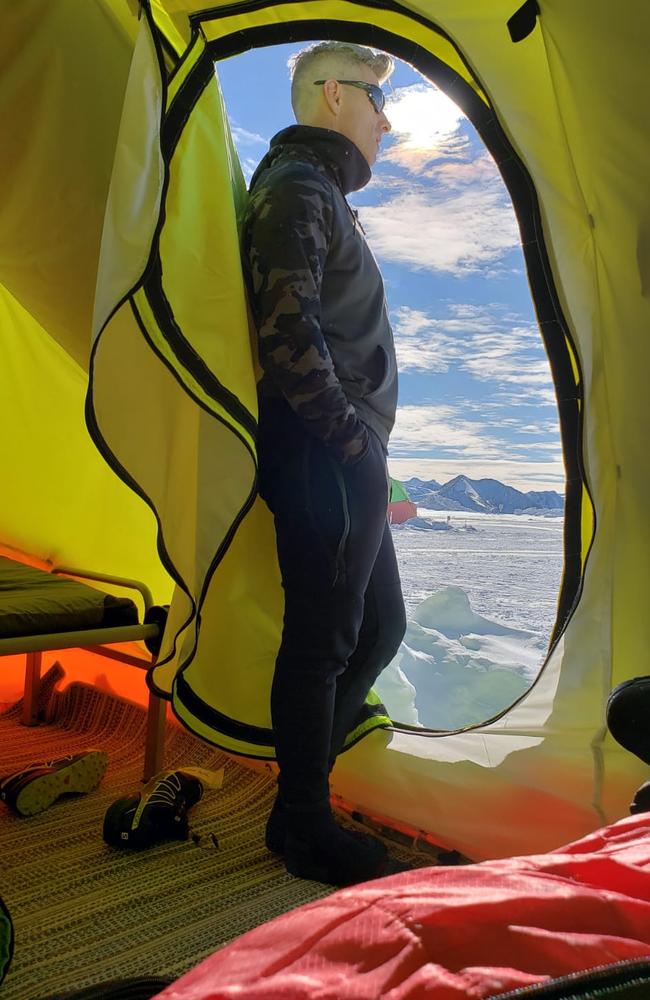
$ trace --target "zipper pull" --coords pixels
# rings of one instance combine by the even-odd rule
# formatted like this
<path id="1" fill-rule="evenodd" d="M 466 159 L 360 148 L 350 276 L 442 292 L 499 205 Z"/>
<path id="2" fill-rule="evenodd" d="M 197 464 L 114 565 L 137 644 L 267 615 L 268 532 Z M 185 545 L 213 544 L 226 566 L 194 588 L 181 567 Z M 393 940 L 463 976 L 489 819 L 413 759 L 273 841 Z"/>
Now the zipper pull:
<path id="1" fill-rule="evenodd" d="M 354 209 L 348 205 L 348 207 L 353 217 L 353 221 L 355 232 L 358 226 L 359 230 L 360 229 L 364 236 L 366 236 L 366 232 L 360 220 L 358 210 Z"/>

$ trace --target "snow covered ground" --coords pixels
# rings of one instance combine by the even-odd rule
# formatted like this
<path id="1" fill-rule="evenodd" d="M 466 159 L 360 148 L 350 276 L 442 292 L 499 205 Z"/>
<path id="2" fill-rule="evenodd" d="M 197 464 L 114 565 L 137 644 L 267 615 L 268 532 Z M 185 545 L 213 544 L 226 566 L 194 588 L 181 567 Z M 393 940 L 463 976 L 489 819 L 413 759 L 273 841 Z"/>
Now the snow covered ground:
<path id="1" fill-rule="evenodd" d="M 396 657 L 374 686 L 395 720 L 436 729 L 453 729 L 483 721 L 513 702 L 531 685 L 544 659 L 554 621 L 563 563 L 563 519 L 434 511 L 419 509 L 417 520 L 393 528 L 393 537 L 399 563 L 408 621 L 407 633 Z"/>

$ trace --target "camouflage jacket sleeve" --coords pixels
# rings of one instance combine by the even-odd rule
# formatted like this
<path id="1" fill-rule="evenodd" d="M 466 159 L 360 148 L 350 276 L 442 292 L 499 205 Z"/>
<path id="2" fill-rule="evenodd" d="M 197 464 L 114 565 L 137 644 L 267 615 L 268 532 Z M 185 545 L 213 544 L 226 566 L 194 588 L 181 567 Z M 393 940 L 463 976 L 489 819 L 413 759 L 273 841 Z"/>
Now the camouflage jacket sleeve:
<path id="1" fill-rule="evenodd" d="M 252 311 L 258 332 L 260 365 L 313 435 L 320 439 L 343 465 L 353 464 L 362 457 L 368 446 L 368 431 L 341 387 L 321 327 L 321 286 L 333 225 L 332 192 L 326 179 L 316 169 L 296 163 L 274 178 L 262 177 L 251 196 L 244 232 L 244 257 L 248 272 Z"/>

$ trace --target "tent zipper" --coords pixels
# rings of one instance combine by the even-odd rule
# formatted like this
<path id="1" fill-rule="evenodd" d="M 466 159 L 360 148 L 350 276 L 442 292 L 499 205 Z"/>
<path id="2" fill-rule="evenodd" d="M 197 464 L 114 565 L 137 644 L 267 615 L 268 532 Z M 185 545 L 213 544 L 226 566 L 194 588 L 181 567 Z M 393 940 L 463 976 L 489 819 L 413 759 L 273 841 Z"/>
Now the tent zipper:
<path id="1" fill-rule="evenodd" d="M 575 973 L 549 981 L 519 988 L 508 992 L 490 996 L 487 1000 L 557 1000 L 613 1000 L 618 997 L 622 1000 L 642 1000 L 641 992 L 632 994 L 620 992 L 620 988 L 641 986 L 650 987 L 650 956 L 647 958 L 625 960 L 605 966 L 599 966 L 584 972 Z M 649 995 L 644 991 L 643 997 Z"/>

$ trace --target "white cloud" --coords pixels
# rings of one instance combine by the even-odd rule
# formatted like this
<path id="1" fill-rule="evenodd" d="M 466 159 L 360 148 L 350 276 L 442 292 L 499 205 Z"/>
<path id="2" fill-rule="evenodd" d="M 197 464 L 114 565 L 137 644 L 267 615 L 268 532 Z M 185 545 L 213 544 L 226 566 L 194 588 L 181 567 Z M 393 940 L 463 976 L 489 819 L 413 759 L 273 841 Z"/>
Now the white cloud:
<path id="1" fill-rule="evenodd" d="M 557 412 L 557 401 L 554 388 L 551 386 L 543 388 L 531 386 L 527 386 L 526 392 L 513 392 L 505 393 L 501 396 L 503 405 L 510 408 L 529 407 L 532 405 L 539 408 L 544 407 L 550 407 Z"/>
<path id="2" fill-rule="evenodd" d="M 435 159 L 467 156 L 470 147 L 469 138 L 460 133 L 461 124 L 466 120 L 462 111 L 441 91 L 427 84 L 415 84 L 410 86 L 397 89 L 387 102 L 386 113 L 392 125 L 392 140 L 383 153 L 381 158 L 397 164 L 414 173 L 420 173 Z"/>
<path id="3" fill-rule="evenodd" d="M 257 167 L 257 161 L 249 157 L 240 159 L 240 162 L 244 176 L 247 185 L 249 185 L 252 177 Z"/>
<path id="4" fill-rule="evenodd" d="M 475 378 L 481 381 L 495 381 L 505 384 L 510 384 L 541 387 L 547 387 L 551 379 L 549 364 L 546 358 L 525 357 L 521 351 L 515 356 L 516 346 L 510 353 L 505 346 L 482 348 L 474 343 L 477 353 L 475 357 L 466 357 L 461 366 Z M 505 336 L 505 340 L 509 342 L 512 338 Z"/>
<path id="5" fill-rule="evenodd" d="M 451 302 L 448 307 L 448 311 L 459 320 L 478 320 L 483 326 L 486 316 L 486 308 L 494 308 L 498 310 L 503 308 L 499 303 L 487 306 L 489 307 L 457 302 Z"/>
<path id="6" fill-rule="evenodd" d="M 436 181 L 440 185 L 448 189 L 460 189 L 471 184 L 491 185 L 503 183 L 495 163 L 489 153 L 485 152 L 472 159 L 437 163 L 424 173 L 425 177 Z"/>
<path id="7" fill-rule="evenodd" d="M 384 260 L 407 265 L 413 270 L 429 270 L 449 273 L 458 277 L 475 273 L 497 263 L 520 242 L 513 210 L 503 191 L 493 187 L 467 189 L 448 197 L 441 197 L 439 192 L 431 192 L 420 186 L 404 191 L 381 205 L 363 207 L 359 212 L 374 252 Z"/>
<path id="8" fill-rule="evenodd" d="M 235 143 L 237 147 L 241 146 L 262 145 L 267 146 L 269 140 L 258 134 L 249 131 L 235 124 L 231 120 L 231 132 Z"/>
<path id="9" fill-rule="evenodd" d="M 486 407 L 484 403 L 472 410 L 462 401 L 455 402 L 407 404 L 398 407 L 395 426 L 390 438 L 390 454 L 399 458 L 434 452 L 447 457 L 475 461 L 530 461 L 538 452 L 548 452 L 548 458 L 561 462 L 562 458 L 558 424 L 552 425 L 540 433 L 551 437 L 547 440 L 531 441 L 528 436 L 520 440 L 522 423 L 513 418 L 502 421 L 494 410 L 486 420 Z"/>
<path id="10" fill-rule="evenodd" d="M 398 368 L 401 371 L 440 373 L 448 371 L 451 363 L 458 357 L 459 347 L 455 339 L 446 333 L 442 322 L 421 311 L 403 305 L 392 314 L 396 345 Z"/>
<path id="11" fill-rule="evenodd" d="M 523 424 L 513 416 L 512 418 L 507 418 L 501 421 L 502 424 L 511 424 L 516 427 L 520 434 L 556 434 L 558 427 L 557 421 L 549 421 Z"/>
<path id="12" fill-rule="evenodd" d="M 443 404 L 400 405 L 397 411 L 396 423 L 391 435 L 390 448 L 391 456 L 402 453 L 429 452 L 434 449 L 451 457 L 462 457 L 482 459 L 497 458 L 503 455 L 507 447 L 506 442 L 489 435 L 481 422 L 468 419 L 454 406 Z"/>
<path id="13" fill-rule="evenodd" d="M 498 303 L 482 304 L 448 303 L 442 315 L 433 315 L 424 310 L 402 305 L 392 313 L 399 370 L 403 373 L 425 373 L 437 376 L 448 371 L 469 375 L 474 382 L 484 384 L 479 397 L 449 399 L 448 390 L 440 402 L 425 398 L 399 407 L 390 445 L 391 455 L 401 459 L 438 455 L 474 468 L 477 463 L 501 463 L 538 465 L 537 456 L 550 460 L 535 472 L 545 477 L 555 475 L 559 483 L 563 475 L 559 426 L 550 369 L 537 328 L 508 307 Z M 439 379 L 431 382 L 431 395 L 444 392 L 446 383 Z M 537 409 L 553 404 L 553 417 L 537 415 Z"/>
<path id="14" fill-rule="evenodd" d="M 263 153 L 263 148 L 257 154 L 254 147 L 267 147 L 269 140 L 236 124 L 234 120 L 230 119 L 230 129 L 239 158 L 246 184 L 248 185 Z"/>
<path id="15" fill-rule="evenodd" d="M 451 303 L 442 317 L 401 305 L 391 313 L 395 337 L 399 371 L 443 373 L 454 365 L 480 382 L 494 382 L 505 388 L 512 386 L 525 386 L 527 391 L 553 395 L 551 372 L 537 327 L 496 303 L 478 306 L 473 304 Z"/>
<path id="16" fill-rule="evenodd" d="M 409 337 L 415 337 L 419 334 L 429 330 L 435 326 L 436 321 L 427 314 L 422 311 L 413 309 L 407 306 L 401 306 L 394 312 L 395 320 L 394 329 L 399 335 Z"/>
<path id="17" fill-rule="evenodd" d="M 561 447 L 558 439 L 557 441 L 541 442 L 535 442 L 522 444 L 520 448 L 526 452 L 537 451 L 546 451 L 553 452 L 556 456 L 561 456 Z"/>
<path id="18" fill-rule="evenodd" d="M 428 269 L 460 276 L 481 272 L 487 277 L 500 277 L 513 271 L 503 266 L 503 258 L 521 242 L 512 206 L 494 161 L 483 148 L 477 155 L 462 126 L 466 120 L 462 112 L 440 91 L 428 85 L 417 84 L 396 91 L 387 103 L 387 114 L 393 125 L 394 139 L 382 153 L 382 161 L 393 163 L 419 176 L 420 180 L 409 182 L 378 170 L 373 177 L 373 189 L 383 191 L 384 199 L 381 204 L 363 207 L 361 214 L 375 252 L 385 260 L 406 265 L 414 270 Z"/>

